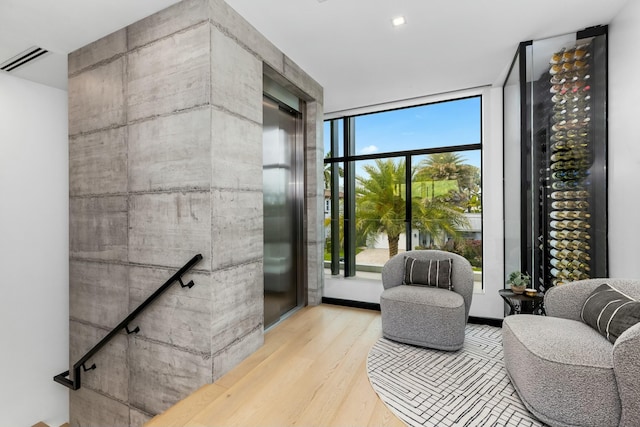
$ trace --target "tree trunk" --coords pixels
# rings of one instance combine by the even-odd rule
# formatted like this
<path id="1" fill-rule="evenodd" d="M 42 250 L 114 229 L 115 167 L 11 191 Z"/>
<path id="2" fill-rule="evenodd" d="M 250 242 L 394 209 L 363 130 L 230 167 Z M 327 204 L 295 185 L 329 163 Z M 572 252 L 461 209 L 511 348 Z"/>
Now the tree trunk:
<path id="1" fill-rule="evenodd" d="M 389 258 L 390 258 L 394 256 L 398 253 L 398 248 L 399 236 L 388 236 L 389 250 Z"/>

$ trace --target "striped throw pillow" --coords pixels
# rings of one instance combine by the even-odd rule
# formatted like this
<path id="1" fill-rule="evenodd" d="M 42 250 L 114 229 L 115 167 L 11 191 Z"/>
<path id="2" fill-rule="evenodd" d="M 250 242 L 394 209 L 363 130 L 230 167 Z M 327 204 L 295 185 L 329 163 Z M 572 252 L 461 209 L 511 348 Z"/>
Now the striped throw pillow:
<path id="1" fill-rule="evenodd" d="M 405 256 L 404 269 L 404 277 L 403 284 L 408 285 L 412 285 L 436 287 L 450 290 L 454 289 L 451 281 L 452 259 L 438 260 L 419 260 L 409 256 Z"/>
<path id="2" fill-rule="evenodd" d="M 581 317 L 584 322 L 595 329 L 613 344 L 621 334 L 632 326 L 640 322 L 640 301 L 636 300 L 607 284 L 602 284 L 592 292 L 583 305 L 581 312 Z"/>

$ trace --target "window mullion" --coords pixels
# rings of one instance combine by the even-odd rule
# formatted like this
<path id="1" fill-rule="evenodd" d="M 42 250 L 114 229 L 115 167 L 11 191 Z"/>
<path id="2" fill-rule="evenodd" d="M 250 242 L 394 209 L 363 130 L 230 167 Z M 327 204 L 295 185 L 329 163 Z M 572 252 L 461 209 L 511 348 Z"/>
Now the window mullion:
<path id="1" fill-rule="evenodd" d="M 405 202 L 405 248 L 407 251 L 411 250 L 412 238 L 412 165 L 411 161 L 412 157 L 408 154 L 405 158 L 405 189 L 406 187 Z"/>
<path id="2" fill-rule="evenodd" d="M 331 226 L 330 230 L 331 236 L 331 275 L 338 275 L 340 268 L 340 211 L 339 206 L 340 202 L 339 179 L 339 163 L 332 162 L 330 168 L 330 184 L 331 210 L 330 215 Z M 338 120 L 333 120 L 330 125 L 331 131 L 331 149 L 332 155 L 338 152 L 338 143 L 339 137 Z"/>
<path id="3" fill-rule="evenodd" d="M 356 273 L 355 247 L 356 243 L 355 210 L 355 162 L 351 161 L 345 161 L 344 168 L 344 256 L 345 269 L 344 272 L 345 277 L 353 277 Z M 344 119 L 344 149 L 345 157 L 353 156 L 355 143 L 355 117 L 348 117 Z"/>

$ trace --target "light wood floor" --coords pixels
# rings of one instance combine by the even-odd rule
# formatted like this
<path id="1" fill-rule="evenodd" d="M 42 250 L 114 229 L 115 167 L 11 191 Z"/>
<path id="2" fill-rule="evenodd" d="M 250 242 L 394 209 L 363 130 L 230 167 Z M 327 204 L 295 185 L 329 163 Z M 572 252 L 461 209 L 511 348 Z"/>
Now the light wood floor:
<path id="1" fill-rule="evenodd" d="M 402 422 L 391 413 L 379 399 L 370 384 L 366 372 L 366 359 L 369 349 L 381 335 L 379 312 L 327 305 L 303 308 L 266 333 L 264 346 L 215 383 L 204 386 L 189 397 L 147 423 L 146 427 L 212 426 L 404 426 Z"/>

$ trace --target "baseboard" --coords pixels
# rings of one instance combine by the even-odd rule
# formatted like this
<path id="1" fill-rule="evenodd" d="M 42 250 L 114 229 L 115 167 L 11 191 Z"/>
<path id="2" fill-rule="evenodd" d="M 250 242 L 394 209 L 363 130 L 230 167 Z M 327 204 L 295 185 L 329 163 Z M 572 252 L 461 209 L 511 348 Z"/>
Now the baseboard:
<path id="1" fill-rule="evenodd" d="M 348 300 L 335 298 L 323 297 L 322 299 L 322 303 L 327 304 L 343 306 L 372 310 L 376 311 L 380 311 L 380 304 L 376 303 L 364 302 L 360 301 Z"/>
<path id="2" fill-rule="evenodd" d="M 469 315 L 468 322 L 468 323 L 481 324 L 498 327 L 502 327 L 502 325 L 503 319 L 489 318 L 470 316 Z"/>
<path id="3" fill-rule="evenodd" d="M 380 304 L 374 303 L 341 299 L 336 298 L 322 297 L 322 304 L 327 304 L 343 306 L 380 311 Z M 502 327 L 502 319 L 469 316 L 468 323 L 481 324 L 498 327 Z"/>

